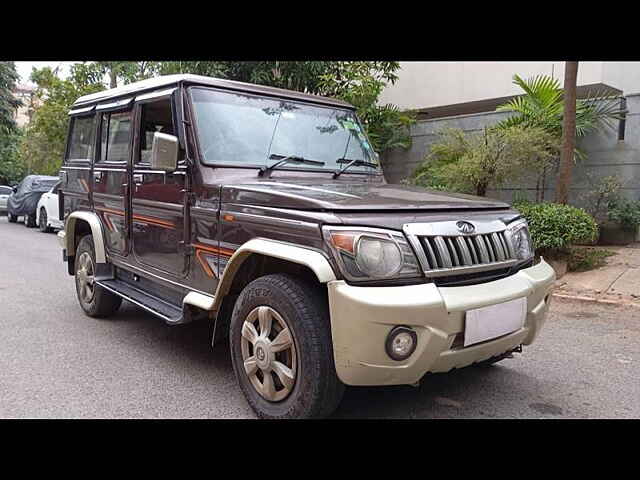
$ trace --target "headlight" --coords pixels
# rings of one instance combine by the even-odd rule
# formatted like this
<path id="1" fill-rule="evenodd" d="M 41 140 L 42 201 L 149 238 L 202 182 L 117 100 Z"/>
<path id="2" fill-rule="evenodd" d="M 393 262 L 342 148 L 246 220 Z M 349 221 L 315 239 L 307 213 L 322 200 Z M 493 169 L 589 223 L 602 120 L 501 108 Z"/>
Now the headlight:
<path id="1" fill-rule="evenodd" d="M 526 220 L 522 219 L 515 222 L 507 228 L 511 240 L 511 244 L 516 258 L 520 260 L 525 260 L 531 258 L 534 253 L 528 227 Z"/>
<path id="2" fill-rule="evenodd" d="M 323 227 L 324 237 L 334 254 L 345 277 L 352 281 L 360 281 L 409 277 L 419 277 L 421 274 L 416 257 L 402 233 L 380 229 L 362 229 L 347 227 Z"/>

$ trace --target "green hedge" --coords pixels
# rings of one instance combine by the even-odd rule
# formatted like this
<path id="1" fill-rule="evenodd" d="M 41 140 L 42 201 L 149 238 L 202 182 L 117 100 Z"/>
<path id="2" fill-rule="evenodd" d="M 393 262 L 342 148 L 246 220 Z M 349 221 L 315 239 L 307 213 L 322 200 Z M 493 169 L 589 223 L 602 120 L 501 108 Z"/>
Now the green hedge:
<path id="1" fill-rule="evenodd" d="M 594 218 L 582 209 L 563 204 L 519 202 L 514 204 L 515 208 L 521 212 L 528 221 L 534 247 L 538 251 L 545 251 L 549 252 L 565 250 L 573 244 L 594 241 L 598 235 L 598 227 Z"/>

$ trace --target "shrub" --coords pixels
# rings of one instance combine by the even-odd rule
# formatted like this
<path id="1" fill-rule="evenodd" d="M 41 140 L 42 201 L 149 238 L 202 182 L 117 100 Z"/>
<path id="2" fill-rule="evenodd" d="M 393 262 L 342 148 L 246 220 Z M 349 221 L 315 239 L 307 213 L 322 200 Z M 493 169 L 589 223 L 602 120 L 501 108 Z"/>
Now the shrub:
<path id="1" fill-rule="evenodd" d="M 585 271 L 594 269 L 605 265 L 605 258 L 615 255 L 616 253 L 609 250 L 593 248 L 571 248 L 569 253 L 568 262 L 568 271 Z"/>
<path id="2" fill-rule="evenodd" d="M 640 201 L 635 201 L 635 202 L 622 199 L 609 203 L 609 219 L 620 223 L 622 227 L 629 230 L 633 230 L 640 226 Z"/>
<path id="3" fill-rule="evenodd" d="M 591 241 L 596 239 L 598 234 L 598 227 L 595 219 L 582 209 L 563 204 L 547 203 L 536 203 L 522 202 L 513 205 L 524 215 L 528 222 L 534 246 L 537 252 L 551 256 L 555 256 L 560 253 L 565 253 L 572 244 Z"/>
<path id="4" fill-rule="evenodd" d="M 424 187 L 445 186 L 448 190 L 484 196 L 490 187 L 497 188 L 508 180 L 515 181 L 527 171 L 532 169 L 537 170 L 548 163 L 557 149 L 557 139 L 540 128 L 527 128 L 517 126 L 503 129 L 487 128 L 481 133 L 469 133 L 459 129 L 448 128 L 439 132 L 437 141 L 432 144 L 423 164 L 412 174 L 411 183 Z"/>

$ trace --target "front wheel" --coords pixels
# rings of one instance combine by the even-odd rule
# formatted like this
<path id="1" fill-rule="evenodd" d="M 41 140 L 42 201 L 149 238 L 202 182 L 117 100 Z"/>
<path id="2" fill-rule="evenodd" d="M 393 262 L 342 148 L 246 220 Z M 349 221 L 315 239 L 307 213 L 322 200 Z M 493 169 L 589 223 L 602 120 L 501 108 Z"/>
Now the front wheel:
<path id="1" fill-rule="evenodd" d="M 320 418 L 330 415 L 339 404 L 344 391 L 344 386 L 337 377 L 334 362 L 327 302 L 320 289 L 290 275 L 274 274 L 256 279 L 244 288 L 235 305 L 232 316 L 230 330 L 230 343 L 233 367 L 241 389 L 250 405 L 259 417 L 272 419 L 295 418 Z"/>
<path id="2" fill-rule="evenodd" d="M 47 224 L 48 220 L 46 210 L 43 206 L 40 211 L 38 222 L 39 230 L 44 233 L 49 233 L 53 230 Z"/>
<path id="3" fill-rule="evenodd" d="M 18 216 L 11 213 L 8 213 L 8 221 L 11 223 L 16 223 L 18 219 Z"/>

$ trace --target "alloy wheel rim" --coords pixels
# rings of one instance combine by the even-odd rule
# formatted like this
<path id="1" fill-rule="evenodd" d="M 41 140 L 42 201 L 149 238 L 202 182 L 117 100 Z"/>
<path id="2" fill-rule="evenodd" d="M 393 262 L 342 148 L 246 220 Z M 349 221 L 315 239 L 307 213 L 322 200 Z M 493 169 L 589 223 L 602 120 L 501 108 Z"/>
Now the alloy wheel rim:
<path id="1" fill-rule="evenodd" d="M 269 306 L 259 306 L 251 311 L 247 316 L 242 326 L 241 335 L 241 348 L 244 370 L 254 389 L 265 399 L 272 402 L 277 402 L 285 399 L 292 391 L 296 382 L 297 370 L 297 356 L 293 333 L 281 315 Z"/>
<path id="2" fill-rule="evenodd" d="M 40 217 L 40 226 L 43 231 L 46 227 L 46 212 L 44 211 L 42 211 Z"/>
<path id="3" fill-rule="evenodd" d="M 95 291 L 95 280 L 93 264 L 91 257 L 88 252 L 83 252 L 79 259 L 79 268 L 76 273 L 76 277 L 78 284 L 80 296 L 85 303 L 90 303 L 93 299 Z"/>

